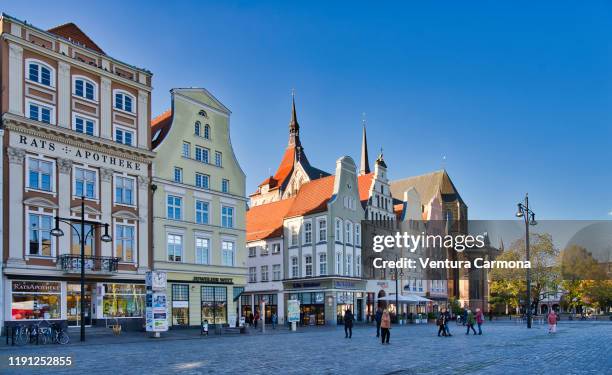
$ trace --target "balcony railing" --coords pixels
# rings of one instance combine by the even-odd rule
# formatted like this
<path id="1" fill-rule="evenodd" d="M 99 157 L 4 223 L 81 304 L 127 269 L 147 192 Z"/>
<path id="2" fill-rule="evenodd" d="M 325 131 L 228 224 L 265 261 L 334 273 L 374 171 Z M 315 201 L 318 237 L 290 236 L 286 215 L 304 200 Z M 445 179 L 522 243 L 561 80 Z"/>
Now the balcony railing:
<path id="1" fill-rule="evenodd" d="M 115 257 L 91 256 L 85 255 L 84 260 L 85 272 L 94 273 L 104 273 L 102 274 L 114 273 L 118 271 L 118 264 L 121 258 Z M 59 263 L 62 270 L 67 273 L 79 273 L 81 270 L 81 259 L 80 255 L 72 254 L 64 254 L 59 257 L 60 262 Z"/>

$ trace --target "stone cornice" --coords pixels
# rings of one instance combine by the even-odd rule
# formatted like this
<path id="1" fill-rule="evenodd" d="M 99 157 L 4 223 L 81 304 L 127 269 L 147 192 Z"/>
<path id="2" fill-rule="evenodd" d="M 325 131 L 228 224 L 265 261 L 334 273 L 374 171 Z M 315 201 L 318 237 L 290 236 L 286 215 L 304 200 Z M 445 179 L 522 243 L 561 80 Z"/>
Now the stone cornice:
<path id="1" fill-rule="evenodd" d="M 152 91 L 152 87 L 143 84 L 137 81 L 127 79 L 100 68 L 96 67 L 95 68 L 86 63 L 74 59 L 70 57 L 37 45 L 33 43 L 29 43 L 23 39 L 7 33 L 3 33 L 2 38 L 8 41 L 10 41 L 23 47 L 30 50 L 33 50 L 41 54 L 50 56 L 57 60 L 69 63 L 94 74 L 108 77 L 124 84 L 130 86 L 150 92 Z M 112 60 L 112 58 L 106 57 Z"/>
<path id="2" fill-rule="evenodd" d="M 84 135 L 73 130 L 55 125 L 49 125 L 9 113 L 4 113 L 2 120 L 5 129 L 12 131 L 46 139 L 73 146 L 83 148 L 117 157 L 129 159 L 147 164 L 151 163 L 155 156 L 154 152 L 124 145 L 106 139 Z"/>

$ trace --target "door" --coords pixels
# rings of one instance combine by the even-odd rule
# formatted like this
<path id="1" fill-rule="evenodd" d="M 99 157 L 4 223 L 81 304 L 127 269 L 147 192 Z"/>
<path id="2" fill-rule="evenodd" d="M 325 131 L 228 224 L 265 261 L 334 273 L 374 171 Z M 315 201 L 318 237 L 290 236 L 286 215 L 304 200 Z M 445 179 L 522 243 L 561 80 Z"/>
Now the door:
<path id="1" fill-rule="evenodd" d="M 355 314 L 356 312 L 357 321 L 363 321 L 363 299 L 359 298 L 361 299 L 357 299 L 356 309 Z"/>
<path id="2" fill-rule="evenodd" d="M 81 326 L 80 318 L 81 306 L 80 284 L 73 284 L 69 283 L 67 286 L 67 320 L 69 326 Z M 92 316 L 92 308 L 91 304 L 93 287 L 92 284 L 85 284 L 85 299 L 84 322 L 86 326 L 91 326 Z"/>

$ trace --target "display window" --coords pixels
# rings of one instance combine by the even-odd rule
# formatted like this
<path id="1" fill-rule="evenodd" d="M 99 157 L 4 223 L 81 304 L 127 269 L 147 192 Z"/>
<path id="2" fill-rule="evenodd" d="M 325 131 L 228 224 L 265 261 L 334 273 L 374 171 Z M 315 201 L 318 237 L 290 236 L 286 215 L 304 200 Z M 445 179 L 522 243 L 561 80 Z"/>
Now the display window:
<path id="1" fill-rule="evenodd" d="M 172 325 L 177 326 L 189 326 L 189 284 L 172 284 Z"/>
<path id="2" fill-rule="evenodd" d="M 19 281 L 12 281 L 11 290 L 11 314 L 12 320 L 29 320 L 42 319 L 46 320 L 55 319 L 61 319 L 61 282 L 55 282 Z"/>
<path id="3" fill-rule="evenodd" d="M 210 324 L 227 324 L 227 287 L 207 286 L 201 286 L 201 316 L 202 322 L 206 321 Z"/>
<path id="4" fill-rule="evenodd" d="M 144 316 L 145 304 L 145 297 L 146 291 L 144 285 L 136 284 L 104 284 L 103 309 L 103 314 L 105 318 L 140 318 Z"/>

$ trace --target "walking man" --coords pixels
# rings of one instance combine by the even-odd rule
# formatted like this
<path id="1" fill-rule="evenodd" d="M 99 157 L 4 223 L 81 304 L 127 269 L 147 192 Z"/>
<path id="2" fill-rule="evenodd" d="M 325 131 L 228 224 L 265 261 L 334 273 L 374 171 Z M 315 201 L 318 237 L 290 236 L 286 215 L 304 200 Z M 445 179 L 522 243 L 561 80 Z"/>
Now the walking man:
<path id="1" fill-rule="evenodd" d="M 350 309 L 351 308 L 347 309 L 344 316 L 344 320 L 345 338 L 352 338 L 352 333 L 353 321 L 354 317 Z"/>
<path id="2" fill-rule="evenodd" d="M 478 325 L 478 335 L 482 335 L 481 325 L 482 325 L 484 321 L 484 317 L 482 312 L 480 308 L 477 308 L 476 311 L 476 317 L 475 317 L 477 325 Z"/>
<path id="3" fill-rule="evenodd" d="M 436 322 L 439 328 L 438 331 L 438 337 L 440 337 L 442 332 L 442 336 L 446 336 L 445 321 L 445 317 L 444 312 L 441 311 Z"/>
<path id="4" fill-rule="evenodd" d="M 378 307 L 374 319 L 375 317 L 376 325 L 376 336 L 377 338 L 380 337 L 381 323 L 383 313 L 380 307 Z"/>
<path id="5" fill-rule="evenodd" d="M 449 326 L 449 322 L 451 319 L 451 315 L 448 309 L 445 309 L 444 314 L 444 325 L 447 337 L 448 336 L 452 336 L 452 334 L 450 332 Z"/>
<path id="6" fill-rule="evenodd" d="M 554 310 L 551 309 L 551 310 L 549 313 L 547 318 L 549 327 L 548 333 L 556 333 L 557 317 L 554 311 Z"/>
<path id="7" fill-rule="evenodd" d="M 276 313 L 273 313 L 271 317 L 272 328 L 275 329 L 277 322 L 277 318 L 278 320 Z"/>
<path id="8" fill-rule="evenodd" d="M 475 336 L 476 334 L 476 332 L 474 326 L 475 322 L 475 318 L 473 313 L 469 308 L 467 311 L 467 315 L 466 322 L 467 328 L 466 335 L 469 335 L 470 328 L 471 328 Z"/>

